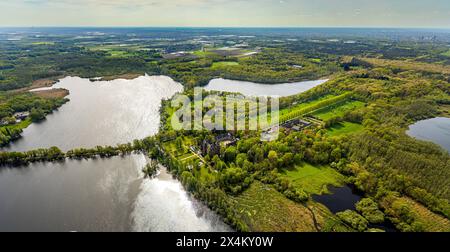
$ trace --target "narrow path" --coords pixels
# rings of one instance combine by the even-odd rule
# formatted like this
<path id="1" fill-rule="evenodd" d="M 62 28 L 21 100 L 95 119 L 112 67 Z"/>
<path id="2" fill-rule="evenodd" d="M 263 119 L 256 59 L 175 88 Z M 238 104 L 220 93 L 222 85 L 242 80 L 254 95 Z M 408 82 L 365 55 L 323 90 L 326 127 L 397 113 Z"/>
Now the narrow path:
<path id="1" fill-rule="evenodd" d="M 319 226 L 317 220 L 316 216 L 313 210 L 308 206 L 307 205 L 306 203 L 303 203 L 303 206 L 309 210 L 312 216 L 314 225 L 317 232 L 320 232 L 321 231 Z"/>
<path id="2" fill-rule="evenodd" d="M 208 168 L 211 173 L 218 172 L 216 171 L 215 171 L 211 165 L 210 166 L 203 157 L 191 149 L 189 150 L 202 161 Z"/>
<path id="3" fill-rule="evenodd" d="M 190 149 L 191 153 L 192 153 L 200 159 L 203 163 L 207 164 L 207 163 L 204 158 L 194 151 Z"/>
<path id="4" fill-rule="evenodd" d="M 191 156 L 181 159 L 180 161 L 183 161 L 194 158 L 195 157 L 197 157 L 195 155 L 191 155 Z"/>

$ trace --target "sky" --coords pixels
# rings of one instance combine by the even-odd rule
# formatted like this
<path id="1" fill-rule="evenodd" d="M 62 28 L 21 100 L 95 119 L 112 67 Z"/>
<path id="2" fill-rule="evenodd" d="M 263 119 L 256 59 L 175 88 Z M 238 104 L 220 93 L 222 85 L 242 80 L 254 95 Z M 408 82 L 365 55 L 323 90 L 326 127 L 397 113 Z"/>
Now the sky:
<path id="1" fill-rule="evenodd" d="M 0 26 L 133 26 L 158 27 L 172 26 L 207 27 L 397 27 L 426 28 L 450 28 L 450 0 L 0 0 Z"/>

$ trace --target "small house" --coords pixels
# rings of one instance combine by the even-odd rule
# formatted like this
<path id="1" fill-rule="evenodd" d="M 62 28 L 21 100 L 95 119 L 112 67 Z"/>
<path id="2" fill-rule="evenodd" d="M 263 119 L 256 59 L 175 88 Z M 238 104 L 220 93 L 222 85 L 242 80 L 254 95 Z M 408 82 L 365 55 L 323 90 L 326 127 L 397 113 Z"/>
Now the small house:
<path id="1" fill-rule="evenodd" d="M 28 112 L 19 112 L 14 114 L 14 118 L 16 118 L 16 120 L 21 120 L 19 121 L 25 120 L 28 116 L 29 118 L 30 113 Z"/>

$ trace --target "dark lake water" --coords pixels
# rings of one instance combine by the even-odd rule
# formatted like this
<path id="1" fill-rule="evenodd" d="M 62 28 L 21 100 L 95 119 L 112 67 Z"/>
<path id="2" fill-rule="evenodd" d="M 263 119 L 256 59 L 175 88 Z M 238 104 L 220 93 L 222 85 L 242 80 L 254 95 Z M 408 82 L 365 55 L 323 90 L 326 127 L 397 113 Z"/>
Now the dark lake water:
<path id="1" fill-rule="evenodd" d="M 420 121 L 410 126 L 407 134 L 415 138 L 426 141 L 429 141 L 439 145 L 445 149 L 450 152 L 450 118 L 445 118 L 440 117 L 436 118 Z"/>
<path id="2" fill-rule="evenodd" d="M 358 191 L 352 186 L 347 185 L 343 187 L 329 187 L 330 194 L 316 195 L 312 196 L 313 200 L 318 202 L 324 205 L 334 214 L 347 210 L 356 210 L 355 204 L 360 201 L 363 197 L 362 193 Z M 398 232 L 394 225 L 390 222 L 386 220 L 385 223 L 377 224 L 376 225 L 372 224 L 368 227 L 372 228 L 376 228 L 384 230 L 387 232 Z"/>
<path id="3" fill-rule="evenodd" d="M 313 199 L 318 202 L 326 206 L 333 213 L 341 212 L 349 209 L 351 210 L 355 210 L 355 204 L 363 198 L 363 197 L 358 194 L 352 187 L 348 186 L 342 187 L 329 187 L 330 194 L 317 195 L 313 195 Z"/>
<path id="4" fill-rule="evenodd" d="M 242 81 L 230 80 L 220 78 L 211 80 L 204 90 L 213 91 L 218 91 L 227 92 L 240 93 L 246 96 L 279 96 L 281 97 L 294 95 L 300 93 L 305 92 L 326 82 L 328 80 L 321 80 L 298 82 L 294 83 L 276 84 L 262 84 L 251 82 Z"/>
<path id="5" fill-rule="evenodd" d="M 227 231 L 231 230 L 219 217 L 205 206 L 188 195 L 179 182 L 166 173 L 163 167 L 157 178 L 143 180 L 142 168 L 146 162 L 145 155 L 131 155 L 123 157 L 77 161 L 72 159 L 61 163 L 37 163 L 26 167 L 8 168 L 0 168 L 0 231 Z M 182 90 L 182 86 L 167 77 L 159 76 L 147 76 L 132 80 L 119 80 L 93 83 L 88 80 L 74 77 L 64 79 L 55 86 L 70 89 L 70 101 L 40 124 L 34 124 L 25 130 L 23 139 L 11 145 L 8 149 L 22 151 L 43 147 L 57 146 L 64 150 L 80 147 L 89 147 L 122 143 L 154 134 L 158 131 L 161 99 L 168 98 Z"/>

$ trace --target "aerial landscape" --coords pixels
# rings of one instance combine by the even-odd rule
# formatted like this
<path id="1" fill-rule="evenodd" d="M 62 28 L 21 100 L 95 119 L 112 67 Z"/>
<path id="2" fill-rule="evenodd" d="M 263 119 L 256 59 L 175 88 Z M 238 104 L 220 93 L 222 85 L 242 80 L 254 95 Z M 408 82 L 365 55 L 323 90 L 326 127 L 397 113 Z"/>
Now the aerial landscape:
<path id="1" fill-rule="evenodd" d="M 91 20 L 89 14 L 83 14 L 78 24 L 72 11 L 32 23 L 35 16 L 0 18 L 0 232 L 367 232 L 450 232 L 450 25 L 450 2 L 432 1 L 441 12 L 427 18 L 432 9 L 422 9 L 421 17 L 429 20 L 423 26 L 416 22 L 407 27 L 400 18 L 411 18 L 421 6 L 417 0 L 401 15 L 392 2 L 393 18 L 384 18 L 377 23 L 374 16 L 368 15 L 359 23 L 348 17 L 335 25 L 324 18 L 297 13 L 302 21 L 310 19 L 318 24 L 290 22 L 292 13 L 278 23 L 265 23 L 258 8 L 269 8 L 275 2 L 270 20 L 283 8 L 309 6 L 305 1 L 264 1 L 254 12 L 255 19 L 251 22 L 244 17 L 227 20 L 218 11 L 225 2 L 216 0 L 214 8 L 206 1 L 170 1 L 151 4 L 144 1 L 113 1 L 109 6 L 102 1 L 83 0 L 92 8 L 105 4 L 105 11 L 126 6 L 133 8 L 172 10 L 181 16 L 177 24 L 153 17 L 147 23 L 131 22 L 140 17 L 140 11 L 123 13 L 123 23 L 106 15 Z M 18 3 L 0 3 L 3 10 L 46 13 L 75 5 L 51 1 L 18 1 Z M 204 14 L 202 21 L 180 15 L 180 8 L 193 13 L 209 10 L 216 19 Z M 369 5 L 358 8 L 360 13 L 370 9 Z M 258 1 L 243 1 L 243 7 Z"/>

